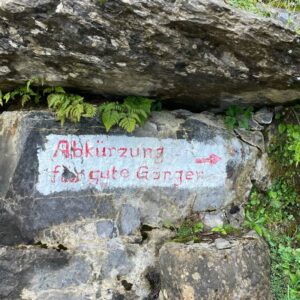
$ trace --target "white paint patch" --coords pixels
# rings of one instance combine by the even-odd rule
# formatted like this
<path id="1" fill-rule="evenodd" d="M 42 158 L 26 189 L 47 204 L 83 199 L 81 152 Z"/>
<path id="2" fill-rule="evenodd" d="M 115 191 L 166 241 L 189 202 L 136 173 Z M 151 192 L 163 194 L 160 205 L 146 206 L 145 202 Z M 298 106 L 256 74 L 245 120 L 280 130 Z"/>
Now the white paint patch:
<path id="1" fill-rule="evenodd" d="M 55 192 L 68 191 L 77 191 L 92 188 L 102 190 L 106 188 L 165 187 L 172 187 L 190 189 L 213 187 L 218 187 L 225 184 L 226 176 L 226 164 L 229 159 L 236 159 L 239 154 L 239 150 L 236 144 L 233 152 L 232 146 L 227 149 L 224 141 L 220 136 L 209 143 L 203 143 L 195 141 L 188 141 L 181 139 L 160 139 L 156 138 L 100 135 L 56 135 L 52 134 L 47 136 L 47 141 L 42 149 L 38 149 L 39 175 L 37 189 L 41 194 L 48 195 Z"/>

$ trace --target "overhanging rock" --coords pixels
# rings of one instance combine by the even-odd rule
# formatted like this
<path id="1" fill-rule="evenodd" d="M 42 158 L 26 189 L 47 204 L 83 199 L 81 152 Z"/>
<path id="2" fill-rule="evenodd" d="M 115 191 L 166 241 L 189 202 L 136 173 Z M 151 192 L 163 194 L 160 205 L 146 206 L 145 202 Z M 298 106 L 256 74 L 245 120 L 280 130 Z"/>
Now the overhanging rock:
<path id="1" fill-rule="evenodd" d="M 256 161 L 258 150 L 240 140 L 225 128 L 222 121 L 209 114 L 189 114 L 175 111 L 154 113 L 144 128 L 137 129 L 134 134 L 126 134 L 118 129 L 112 130 L 108 135 L 98 120 L 87 120 L 77 125 L 70 124 L 62 129 L 52 114 L 45 112 L 6 112 L 1 115 L 1 130 L 0 147 L 2 155 L 0 161 L 1 174 L 0 178 L 2 219 L 4 225 L 11 229 L 1 239 L 1 243 L 12 244 L 20 240 L 28 241 L 34 239 L 40 231 L 60 224 L 76 222 L 83 219 L 89 220 L 110 219 L 97 227 L 99 235 L 113 236 L 116 230 L 121 234 L 131 234 L 138 229 L 141 223 L 156 227 L 167 221 L 175 221 L 192 213 L 215 210 L 219 211 L 246 200 L 252 185 L 250 180 Z"/>
<path id="2" fill-rule="evenodd" d="M 98 0 L 6 0 L 0 2 L 0 89 L 12 88 L 35 76 L 45 79 L 46 84 L 75 88 L 99 94 L 126 95 L 144 95 L 177 102 L 194 107 L 208 105 L 227 104 L 233 102 L 261 105 L 271 103 L 287 102 L 300 98 L 300 65 L 299 38 L 294 31 L 278 20 L 258 16 L 229 6 L 222 0 L 197 0 L 177 1 L 155 0 L 106 0 L 104 5 L 100 5 Z"/>

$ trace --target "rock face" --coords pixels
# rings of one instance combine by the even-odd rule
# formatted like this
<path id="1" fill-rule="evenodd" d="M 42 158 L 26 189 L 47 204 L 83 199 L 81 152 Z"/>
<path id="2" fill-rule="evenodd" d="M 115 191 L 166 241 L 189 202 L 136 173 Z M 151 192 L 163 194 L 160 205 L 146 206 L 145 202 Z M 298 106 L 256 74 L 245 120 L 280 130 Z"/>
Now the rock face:
<path id="1" fill-rule="evenodd" d="M 65 273 L 66 277 L 62 278 L 63 274 L 59 270 L 69 265 L 70 257 L 66 252 L 60 253 L 55 250 L 49 250 L 36 248 L 24 247 L 19 249 L 11 247 L 4 247 L 0 249 L 0 276 L 1 280 L 0 297 L 2 299 L 21 299 L 21 295 L 23 292 L 24 299 L 35 299 L 26 297 L 26 291 L 23 291 L 23 287 L 30 282 L 32 282 L 36 289 L 37 289 L 46 284 L 42 282 L 42 278 L 48 278 L 47 283 L 50 288 L 59 288 L 70 285 L 70 277 Z M 88 270 L 84 272 L 82 267 L 78 271 L 75 281 L 79 284 L 81 280 L 84 281 Z M 37 276 L 39 272 L 41 280 L 38 284 L 34 277 L 36 273 Z M 61 273 L 57 278 L 53 280 L 53 274 Z"/>
<path id="2" fill-rule="evenodd" d="M 94 93 L 120 95 L 141 95 L 167 99 L 195 107 L 206 105 L 228 104 L 233 102 L 258 104 L 291 101 L 300 98 L 300 66 L 299 37 L 280 20 L 261 17 L 232 8 L 221 0 L 197 0 L 177 1 L 155 0 L 106 0 L 105 5 L 100 5 L 98 0 L 6 0 L 0 2 L 0 89 L 11 88 L 35 76 L 42 77 L 50 85 L 60 85 L 88 91 Z"/>
<path id="3" fill-rule="evenodd" d="M 221 120 L 209 114 L 193 114 L 188 117 L 182 117 L 182 112 L 165 112 L 155 113 L 144 128 L 140 128 L 132 135 L 125 135 L 119 128 L 107 135 L 98 120 L 90 120 L 78 125 L 71 125 L 61 128 L 51 113 L 2 113 L 1 118 L 2 127 L 0 148 L 4 156 L 0 161 L 1 173 L 0 179 L 3 220 L 11 225 L 6 237 L 2 232 L 6 244 L 13 244 L 22 236 L 25 241 L 30 241 L 43 229 L 64 223 L 75 222 L 82 218 L 115 220 L 113 225 L 110 221 L 102 223 L 103 233 L 97 224 L 99 235 L 113 235 L 116 230 L 122 235 L 130 235 L 138 229 L 141 223 L 156 227 L 162 224 L 165 220 L 175 221 L 192 213 L 226 209 L 233 203 L 237 205 L 246 199 L 252 186 L 251 177 L 255 167 L 258 149 L 243 142 L 225 128 Z"/>
<path id="4" fill-rule="evenodd" d="M 256 167 L 260 150 L 239 140 L 232 131 L 225 128 L 221 118 L 208 113 L 194 114 L 183 111 L 155 112 L 143 128 L 139 128 L 132 134 L 126 134 L 117 128 L 106 135 L 102 124 L 96 119 L 86 120 L 80 124 L 67 124 L 63 129 L 50 112 L 4 112 L 0 118 L 0 148 L 2 155 L 0 159 L 0 210 L 1 214 L 0 249 L 0 276 L 5 279 L 0 286 L 1 299 L 17 300 L 48 299 L 102 299 L 157 299 L 160 288 L 160 274 L 158 266 L 158 253 L 163 244 L 173 236 L 174 232 L 161 228 L 165 221 L 176 221 L 197 212 L 210 227 L 224 222 L 227 215 L 237 216 L 242 202 L 246 200 L 252 185 L 251 181 Z M 220 251 L 229 244 L 219 240 Z M 245 253 L 246 245 L 241 251 Z"/>
<path id="5" fill-rule="evenodd" d="M 160 251 L 161 289 L 162 299 L 191 300 L 209 300 L 220 299 L 224 300 L 239 299 L 262 299 L 269 300 L 273 299 L 270 293 L 268 248 L 265 242 L 260 239 L 257 235 L 252 234 L 236 240 L 227 241 L 225 249 L 220 249 L 220 244 L 225 245 L 224 241 L 221 242 L 217 240 L 213 243 L 209 244 L 203 243 L 188 245 L 173 243 L 168 243 L 163 246 Z"/>

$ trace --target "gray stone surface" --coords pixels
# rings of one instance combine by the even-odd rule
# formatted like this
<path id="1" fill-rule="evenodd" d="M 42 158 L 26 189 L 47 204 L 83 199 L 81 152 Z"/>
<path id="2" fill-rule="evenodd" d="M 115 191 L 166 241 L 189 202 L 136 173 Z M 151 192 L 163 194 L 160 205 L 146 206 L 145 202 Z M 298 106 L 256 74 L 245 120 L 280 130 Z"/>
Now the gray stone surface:
<path id="1" fill-rule="evenodd" d="M 21 299 L 22 290 L 29 285 L 35 273 L 41 273 L 40 280 L 45 279 L 49 274 L 57 272 L 61 268 L 67 267 L 70 259 L 70 255 L 64 252 L 57 252 L 56 250 L 52 250 L 28 247 L 28 248 L 24 246 L 23 248 L 5 247 L 0 247 L 0 283 L 1 281 L 0 290 L 0 298 L 4 300 L 17 300 Z"/>
<path id="2" fill-rule="evenodd" d="M 5 89 L 13 87 L 35 76 L 44 77 L 47 84 L 74 87 L 94 93 L 121 95 L 135 94 L 155 97 L 183 103 L 192 106 L 233 102 L 246 104 L 251 103 L 257 104 L 289 101 L 298 99 L 300 94 L 299 85 L 299 37 L 281 21 L 282 17 L 266 18 L 246 12 L 228 5 L 222 0 L 190 0 L 186 1 L 148 0 L 107 0 L 103 6 L 96 0 L 7 0 L 0 3 L 0 88 Z"/>
<path id="3" fill-rule="evenodd" d="M 253 117 L 252 115 L 252 117 L 249 121 L 249 126 L 251 130 L 262 130 L 265 128 L 257 122 Z"/>
<path id="4" fill-rule="evenodd" d="M 133 265 L 129 257 L 129 253 L 127 253 L 126 249 L 122 243 L 121 240 L 114 239 L 114 240 L 109 241 L 107 245 L 108 254 L 101 269 L 101 272 L 104 277 L 112 277 L 116 275 L 117 274 L 121 275 L 125 275 L 128 274 L 133 267 Z"/>
<path id="5" fill-rule="evenodd" d="M 209 213 L 205 213 L 202 217 L 202 221 L 205 226 L 209 229 L 211 229 L 217 226 L 222 226 L 224 223 L 225 216 L 223 212 L 207 212 Z"/>
<path id="6" fill-rule="evenodd" d="M 219 250 L 227 249 L 231 248 L 231 243 L 227 240 L 223 238 L 217 238 L 214 243 L 215 243 L 216 248 Z"/>
<path id="7" fill-rule="evenodd" d="M 158 261 L 160 248 L 174 236 L 175 232 L 161 227 L 165 221 L 177 222 L 192 214 L 205 216 L 207 224 L 223 223 L 232 211 L 232 216 L 242 215 L 242 206 L 248 196 L 252 186 L 251 180 L 264 177 L 263 172 L 259 175 L 252 174 L 258 165 L 258 150 L 237 138 L 235 134 L 225 127 L 221 117 L 208 113 L 196 114 L 181 110 L 169 112 L 165 111 L 154 113 L 146 125 L 130 135 L 118 129 L 112 130 L 108 136 L 99 120 L 88 119 L 77 125 L 67 123 L 63 129 L 51 113 L 42 111 L 24 112 L 5 112 L 0 117 L 0 150 L 3 154 L 0 158 L 0 169 L 5 171 L 0 175 L 0 209 L 1 217 L 0 244 L 9 246 L 0 248 L 0 298 L 7 300 L 68 300 L 157 299 L 160 288 L 159 266 Z M 213 171 L 208 178 L 202 176 L 199 182 L 191 186 L 170 185 L 162 186 L 125 179 L 123 187 L 104 185 L 99 188 L 82 182 L 77 186 L 59 190 L 65 181 L 73 185 L 72 176 L 63 177 L 57 182 L 51 181 L 52 173 L 45 185 L 40 184 L 41 175 L 49 165 L 55 164 L 55 156 L 42 159 L 40 154 L 57 149 L 55 143 L 49 145 L 49 139 L 52 135 L 61 138 L 66 137 L 83 141 L 83 135 L 90 140 L 101 135 L 116 141 L 126 142 L 136 138 L 137 144 L 167 140 L 172 143 L 169 165 L 185 167 L 190 162 L 178 158 L 182 152 L 185 158 L 190 156 L 192 150 L 192 167 L 197 159 L 196 170 L 206 172 Z M 76 162 L 74 158 L 63 162 L 65 169 L 70 162 L 69 173 L 77 173 Z M 139 163 L 148 164 L 148 159 L 130 160 L 128 164 L 133 168 Z M 82 156 L 78 161 L 86 165 L 99 165 L 99 160 L 88 161 Z M 230 241 L 232 248 L 238 252 L 247 244 L 237 245 Z M 158 160 L 154 165 L 157 170 L 165 165 Z M 241 223 L 242 218 L 234 217 L 236 227 Z M 215 152 L 220 157 L 208 155 Z M 116 163 L 123 165 L 120 157 Z M 106 161 L 100 160 L 102 167 Z M 72 145 L 73 150 L 79 145 Z M 44 189 L 51 192 L 43 193 Z M 175 152 L 179 147 L 180 153 Z"/>
<path id="8" fill-rule="evenodd" d="M 120 234 L 128 235 L 134 233 L 140 226 L 141 222 L 140 217 L 140 213 L 138 209 L 126 204 L 122 206 L 118 220 L 118 225 Z"/>
<path id="9" fill-rule="evenodd" d="M 273 119 L 274 114 L 271 109 L 266 108 L 262 108 L 255 113 L 253 117 L 258 123 L 263 124 L 271 124 Z"/>
<path id="10" fill-rule="evenodd" d="M 56 144 L 46 145 L 47 140 L 51 135 L 74 137 L 84 134 L 90 137 L 106 133 L 98 120 L 86 120 L 79 125 L 67 124 L 63 129 L 55 120 L 52 114 L 44 112 L 18 113 L 8 112 L 1 115 L 0 120 L 2 124 L 0 140 L 0 151 L 6 155 L 0 158 L 0 167 L 8 174 L 0 179 L 1 192 L 0 197 L 1 208 L 9 222 L 8 226 L 13 233 L 2 233 L 3 238 L 0 243 L 12 244 L 21 240 L 29 241 L 35 238 L 40 231 L 65 223 L 75 223 L 80 220 L 87 219 L 98 221 L 102 219 L 116 220 L 121 234 L 129 234 L 138 229 L 140 222 L 155 227 L 167 220 L 175 221 L 194 212 L 224 208 L 234 202 L 241 202 L 246 199 L 252 185 L 249 175 L 253 172 L 257 157 L 257 150 L 236 138 L 232 132 L 228 131 L 220 120 L 212 115 L 202 114 L 181 117 L 178 112 L 163 112 L 155 113 L 144 128 L 139 128 L 134 134 L 143 144 L 146 138 L 172 139 L 188 145 L 177 149 L 188 151 L 189 147 L 196 147 L 198 142 L 200 149 L 208 148 L 204 158 L 200 153 L 193 154 L 193 158 L 199 156 L 200 162 L 195 164 L 198 181 L 189 188 L 187 179 L 185 187 L 174 188 L 173 184 L 159 187 L 148 184 L 144 185 L 139 182 L 124 180 L 125 188 L 105 186 L 101 189 L 96 189 L 89 185 L 71 185 L 69 189 L 43 194 L 44 187 L 48 192 L 48 186 L 69 187 L 58 182 L 53 185 L 54 163 L 47 157 L 41 161 L 37 154 L 50 148 L 51 156 Z M 126 141 L 127 137 L 119 128 L 108 135 L 117 141 L 121 139 Z M 170 147 L 171 167 L 184 166 L 187 162 L 177 160 Z M 45 185 L 40 185 L 40 174 L 47 169 Z M 215 152 L 223 157 L 212 162 L 209 154 Z M 98 164 L 98 159 L 88 162 L 93 166 Z M 81 229 L 73 227 L 74 234 Z M 129 165 L 135 168 L 134 161 Z M 65 166 L 68 161 L 60 163 Z M 148 161 L 141 161 L 140 164 L 144 164 Z M 158 163 L 154 168 L 160 168 Z M 62 174 L 61 180 L 66 180 Z M 72 168 L 72 159 L 69 164 Z M 150 128 L 149 124 L 155 125 Z"/>
<path id="11" fill-rule="evenodd" d="M 160 299 L 193 300 L 211 300 L 220 299 L 224 300 L 241 299 L 259 299 L 272 300 L 269 278 L 270 271 L 268 247 L 257 235 L 252 235 L 250 239 L 248 235 L 232 241 L 232 248 L 219 250 L 215 248 L 214 244 L 199 243 L 190 245 L 175 243 L 167 243 L 161 248 L 160 253 L 161 286 Z"/>
<path id="12" fill-rule="evenodd" d="M 30 281 L 32 291 L 39 292 L 45 290 L 62 290 L 68 288 L 73 288 L 86 283 L 91 278 L 93 274 L 92 270 L 91 265 L 82 258 L 76 257 L 69 262 L 68 266 L 61 268 L 57 270 L 53 270 L 51 264 L 50 267 L 42 268 L 39 270 L 35 270 L 33 278 Z"/>
<path id="13" fill-rule="evenodd" d="M 98 222 L 97 221 L 96 227 L 97 225 L 97 232 L 99 236 L 99 237 L 104 238 L 111 238 L 115 235 L 116 235 L 114 224 L 115 223 L 111 220 L 102 220 Z"/>
<path id="14" fill-rule="evenodd" d="M 263 153 L 265 150 L 265 146 L 264 137 L 261 131 L 250 131 L 245 129 L 239 128 L 237 129 L 235 129 L 236 134 L 244 141 L 249 144 L 256 147 L 262 151 Z"/>

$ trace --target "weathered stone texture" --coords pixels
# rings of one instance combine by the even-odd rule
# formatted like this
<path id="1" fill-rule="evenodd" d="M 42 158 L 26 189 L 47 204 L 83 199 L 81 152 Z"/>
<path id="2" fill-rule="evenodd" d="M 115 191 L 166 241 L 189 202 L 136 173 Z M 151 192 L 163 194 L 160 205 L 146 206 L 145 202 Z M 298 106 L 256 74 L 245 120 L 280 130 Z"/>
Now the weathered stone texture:
<path id="1" fill-rule="evenodd" d="M 240 140 L 234 133 L 225 127 L 222 118 L 208 113 L 194 114 L 181 110 L 170 112 L 155 112 L 143 128 L 139 128 L 132 134 L 126 134 L 119 129 L 114 129 L 107 135 L 102 124 L 96 119 L 88 119 L 79 124 L 68 124 L 62 128 L 52 113 L 39 111 L 25 112 L 4 112 L 0 118 L 0 151 L 4 154 L 0 158 L 0 169 L 5 171 L 0 175 L 0 245 L 0 277 L 4 279 L 0 285 L 0 298 L 7 300 L 58 300 L 68 300 L 157 299 L 160 288 L 158 261 L 159 249 L 175 234 L 170 230 L 161 228 L 164 222 L 175 222 L 194 213 L 201 217 L 208 228 L 231 220 L 238 227 L 242 221 L 242 204 L 252 188 L 251 178 L 264 177 L 263 172 L 255 177 L 254 172 L 258 162 L 259 149 Z M 115 181 L 107 181 L 107 185 L 100 186 L 74 181 L 74 174 L 81 165 L 103 166 L 108 158 L 86 157 L 64 159 L 60 174 L 53 172 L 56 161 L 55 151 L 57 144 L 49 144 L 49 139 L 54 136 L 60 139 L 78 139 L 81 143 L 87 136 L 91 140 L 98 136 L 109 136 L 111 141 L 134 142 L 145 146 L 148 141 L 173 145 L 163 157 L 168 163 L 156 161 L 154 165 L 157 171 L 165 164 L 184 168 L 191 163 L 180 159 L 181 152 L 186 157 L 192 157 L 192 166 L 203 171 L 199 180 L 190 185 L 190 173 L 184 186 L 172 183 L 161 186 L 150 181 L 136 183 L 128 177 L 120 188 Z M 247 247 L 252 247 L 252 239 L 244 240 L 231 246 L 251 261 L 254 254 L 247 254 Z M 129 164 L 133 169 L 137 165 L 151 163 L 150 158 L 146 158 L 124 161 L 116 157 L 120 166 Z M 227 249 L 218 251 L 211 248 L 210 252 L 219 260 Z M 248 278 L 249 274 L 237 262 L 235 270 Z M 228 248 L 228 243 L 219 240 L 218 249 Z M 204 150 L 217 155 L 203 157 Z M 41 178 L 45 172 L 46 178 L 45 184 L 41 184 Z M 165 264 L 172 264 L 172 253 Z M 189 256 L 189 246 L 182 246 Z M 233 261 L 233 254 L 229 251 L 228 259 Z M 265 269 L 263 264 L 257 266 L 257 270 Z M 254 249 L 260 255 L 260 245 Z M 169 276 L 163 282 L 165 290 Z M 49 156 L 41 156 L 47 152 L 54 154 Z M 54 174 L 57 181 L 50 181 Z M 207 171 L 210 177 L 204 177 Z M 78 190 L 74 184 L 80 185 Z M 222 273 L 224 280 L 228 278 Z M 236 273 L 235 280 L 239 284 Z"/>
<path id="2" fill-rule="evenodd" d="M 288 28 L 282 18 L 266 18 L 233 8 L 221 0 L 186 0 L 178 1 L 156 0 L 107 0 L 104 5 L 100 5 L 98 0 L 6 0 L 0 2 L 0 89 L 13 87 L 35 76 L 43 77 L 48 84 L 74 87 L 94 93 L 126 95 L 130 94 L 156 97 L 170 100 L 192 106 L 215 105 L 222 103 L 226 105 L 231 102 L 261 104 L 284 102 L 298 99 L 300 95 L 299 83 L 300 79 L 299 44 L 300 40 L 293 30 Z"/>
<path id="3" fill-rule="evenodd" d="M 269 278 L 270 267 L 268 247 L 264 241 L 255 234 L 252 234 L 238 239 L 232 239 L 228 241 L 218 239 L 213 243 L 209 244 L 205 243 L 201 243 L 189 245 L 176 243 L 167 243 L 160 249 L 161 295 L 161 299 L 168 300 L 213 300 L 217 299 L 228 300 L 237 299 L 241 300 L 252 299 L 260 299 L 269 300 L 273 299 L 270 292 L 270 285 Z"/>
<path id="4" fill-rule="evenodd" d="M 61 272 L 65 267 L 72 271 L 68 266 L 70 255 L 64 252 L 59 253 L 55 250 L 50 250 L 24 246 L 19 248 L 7 247 L 0 247 L 0 275 L 1 279 L 0 298 L 10 300 L 28 299 L 32 300 L 34 298 L 22 298 L 21 294 L 24 292 L 23 288 L 29 286 L 34 282 L 35 288 L 39 288 L 43 285 L 47 284 L 50 288 L 54 286 L 61 286 L 63 284 L 67 284 L 70 273 L 66 272 L 63 274 L 67 278 L 56 277 L 53 282 L 53 277 L 57 272 Z M 58 280 L 63 280 L 60 282 L 56 281 Z M 76 278 L 74 282 L 75 285 Z"/>
<path id="5" fill-rule="evenodd" d="M 203 176 L 198 181 L 198 185 L 194 185 L 189 189 L 187 180 L 186 186 L 174 188 L 173 184 L 164 187 L 154 186 L 150 183 L 138 186 L 131 180 L 127 188 L 120 188 L 108 185 L 99 190 L 82 184 L 82 189 L 70 189 L 44 194 L 43 190 L 48 191 L 48 185 L 53 185 L 52 181 L 48 180 L 44 186 L 40 184 L 41 172 L 48 168 L 47 174 L 52 178 L 53 173 L 52 162 L 53 158 L 47 156 L 44 161 L 38 158 L 38 154 L 45 149 L 48 136 L 55 134 L 59 136 L 80 137 L 80 134 L 104 134 L 104 127 L 96 120 L 87 120 L 79 125 L 69 125 L 62 129 L 50 113 L 4 113 L 1 117 L 3 124 L 0 145 L 1 152 L 6 154 L 0 161 L 0 165 L 7 175 L 1 177 L 0 184 L 2 189 L 1 198 L 1 207 L 4 215 L 4 219 L 10 222 L 10 231 L 6 232 L 11 236 L 13 230 L 16 241 L 22 236 L 24 241 L 31 241 L 39 231 L 64 223 L 73 223 L 85 218 L 98 221 L 102 219 L 115 220 L 113 231 L 126 235 L 134 233 L 139 227 L 141 223 L 159 227 L 165 220 L 177 220 L 194 212 L 226 208 L 233 203 L 240 203 L 247 198 L 252 185 L 250 176 L 253 172 L 256 162 L 258 149 L 242 142 L 226 129 L 221 121 L 212 115 L 202 114 L 196 114 L 184 119 L 176 116 L 176 112 L 170 113 L 164 112 L 156 113 L 146 126 L 137 130 L 134 135 L 144 141 L 143 137 L 173 138 L 175 140 L 185 140 L 194 143 L 199 142 L 213 152 L 220 148 L 222 159 L 219 163 L 220 167 L 206 179 L 206 172 L 210 172 L 210 165 L 209 161 L 194 166 L 200 170 L 204 170 Z M 118 140 L 126 136 L 117 128 L 110 135 Z M 60 175 L 56 175 L 57 181 L 56 185 L 68 188 L 66 184 L 59 183 L 60 177 L 65 181 L 65 171 Z M 4 122 L 8 119 L 14 120 L 18 123 L 11 122 L 7 127 Z M 101 159 L 94 158 L 92 165 L 97 165 Z M 177 162 L 175 155 L 171 161 L 174 166 Z M 201 157 L 201 152 L 193 154 L 195 158 Z M 52 145 L 51 156 L 57 145 Z M 97 229 L 101 231 L 101 227 L 98 222 Z M 2 232 L 3 237 L 2 242 L 7 239 Z M 188 148 L 178 149 L 187 152 Z M 74 167 L 71 172 L 77 171 Z M 42 169 L 38 164 L 43 164 Z M 206 184 L 202 185 L 203 180 Z"/>

